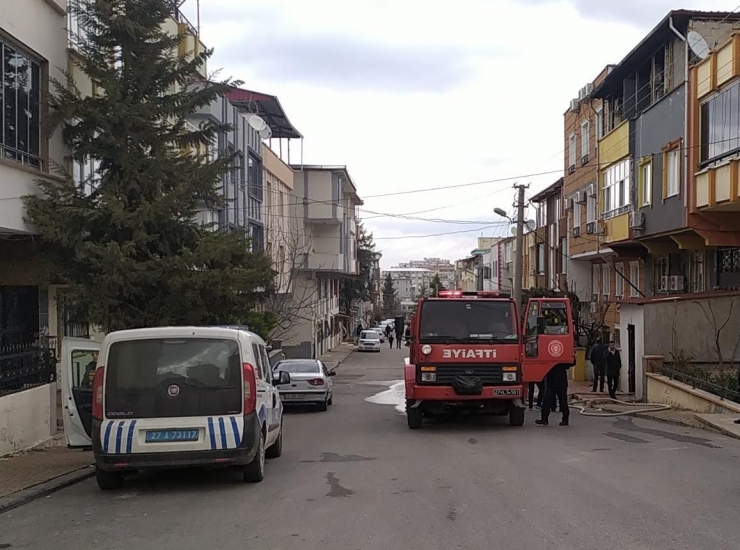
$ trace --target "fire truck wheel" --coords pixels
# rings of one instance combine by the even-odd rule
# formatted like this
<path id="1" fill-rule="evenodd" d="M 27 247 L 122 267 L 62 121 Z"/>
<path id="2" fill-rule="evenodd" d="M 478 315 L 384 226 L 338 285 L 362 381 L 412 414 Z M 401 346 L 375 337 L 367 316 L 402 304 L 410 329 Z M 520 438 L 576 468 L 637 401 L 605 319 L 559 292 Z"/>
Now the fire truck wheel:
<path id="1" fill-rule="evenodd" d="M 407 421 L 409 429 L 419 429 L 422 427 L 423 419 L 423 411 L 418 407 L 412 408 L 407 403 Z"/>
<path id="2" fill-rule="evenodd" d="M 525 408 L 522 407 L 512 406 L 509 411 L 509 421 L 511 426 L 521 426 L 524 424 L 525 416 Z"/>

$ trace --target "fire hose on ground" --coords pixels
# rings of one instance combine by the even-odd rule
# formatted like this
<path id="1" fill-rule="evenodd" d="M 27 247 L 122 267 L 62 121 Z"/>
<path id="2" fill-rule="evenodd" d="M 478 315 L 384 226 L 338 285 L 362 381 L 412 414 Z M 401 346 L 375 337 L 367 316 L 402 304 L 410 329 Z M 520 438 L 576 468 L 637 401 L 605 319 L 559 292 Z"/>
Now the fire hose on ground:
<path id="1" fill-rule="evenodd" d="M 569 403 L 569 406 L 574 408 L 579 409 L 581 415 L 599 417 L 611 417 L 626 416 L 644 413 L 659 412 L 672 409 L 670 405 L 640 402 L 627 402 L 611 398 L 603 397 L 598 398 L 577 400 Z M 600 403 L 614 403 L 623 406 L 630 407 L 635 409 L 617 412 L 605 411 L 594 406 Z"/>

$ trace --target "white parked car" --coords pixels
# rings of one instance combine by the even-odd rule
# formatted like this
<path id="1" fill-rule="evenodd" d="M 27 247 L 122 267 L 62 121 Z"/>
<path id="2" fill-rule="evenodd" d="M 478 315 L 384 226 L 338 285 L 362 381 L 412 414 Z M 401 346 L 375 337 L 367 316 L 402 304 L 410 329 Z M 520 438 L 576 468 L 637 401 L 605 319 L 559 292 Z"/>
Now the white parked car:
<path id="1" fill-rule="evenodd" d="M 381 343 L 385 343 L 386 340 L 383 327 L 371 327 L 373 328 L 367 330 L 372 330 L 378 333 L 380 340 Z"/>
<path id="2" fill-rule="evenodd" d="M 331 378 L 335 373 L 329 372 L 325 365 L 320 361 L 312 359 L 286 359 L 277 363 L 273 369 L 273 376 L 279 379 L 282 373 L 287 373 L 290 379 L 290 383 L 278 386 L 281 400 L 284 404 L 295 404 L 299 403 L 316 404 L 320 411 L 326 411 L 333 402 L 333 383 Z"/>
<path id="3" fill-rule="evenodd" d="M 371 351 L 380 352 L 381 346 L 380 334 L 374 330 L 363 330 L 358 341 L 358 351 Z"/>

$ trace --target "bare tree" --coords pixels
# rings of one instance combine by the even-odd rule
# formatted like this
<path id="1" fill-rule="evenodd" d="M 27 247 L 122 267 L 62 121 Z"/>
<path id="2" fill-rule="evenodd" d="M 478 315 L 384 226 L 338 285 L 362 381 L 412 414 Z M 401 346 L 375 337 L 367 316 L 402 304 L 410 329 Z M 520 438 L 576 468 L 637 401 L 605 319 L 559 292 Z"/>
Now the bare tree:
<path id="1" fill-rule="evenodd" d="M 714 332 L 712 344 L 719 364 L 720 374 L 724 372 L 725 359 L 721 345 L 723 332 L 733 318 L 734 307 L 738 297 L 734 297 L 731 301 L 729 306 L 729 310 L 725 319 L 720 321 L 710 299 L 706 300 L 706 308 L 700 300 L 695 300 L 701 311 Z M 740 344 L 740 338 L 732 351 L 730 361 L 732 362 L 737 353 L 738 347 Z"/>
<path id="2" fill-rule="evenodd" d="M 271 255 L 275 274 L 275 284 L 276 292 L 265 301 L 265 309 L 274 315 L 275 326 L 270 334 L 271 340 L 285 340 L 294 336 L 297 325 L 307 322 L 316 323 L 316 314 L 321 298 L 316 279 L 309 276 L 308 260 L 313 251 L 312 239 L 295 217 L 273 215 L 266 218 L 267 240 L 269 244 L 267 253 Z"/>

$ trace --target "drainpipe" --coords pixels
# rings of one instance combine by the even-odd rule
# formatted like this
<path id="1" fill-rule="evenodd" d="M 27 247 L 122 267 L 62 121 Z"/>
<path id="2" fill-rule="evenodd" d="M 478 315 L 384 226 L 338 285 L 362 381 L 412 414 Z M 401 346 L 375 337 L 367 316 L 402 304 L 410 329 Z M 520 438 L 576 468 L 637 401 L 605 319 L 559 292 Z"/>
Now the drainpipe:
<path id="1" fill-rule="evenodd" d="M 688 206 L 689 202 L 688 193 L 689 166 L 687 141 L 688 143 L 689 115 L 689 48 L 687 39 L 678 31 L 674 25 L 672 16 L 669 17 L 668 25 L 670 29 L 684 44 L 684 99 L 685 103 L 684 108 L 685 117 L 684 126 L 684 133 L 682 146 L 684 150 L 684 160 L 683 164 L 684 168 L 683 172 L 685 176 L 683 192 L 684 192 L 684 205 L 686 209 L 686 222 L 688 222 Z"/>

